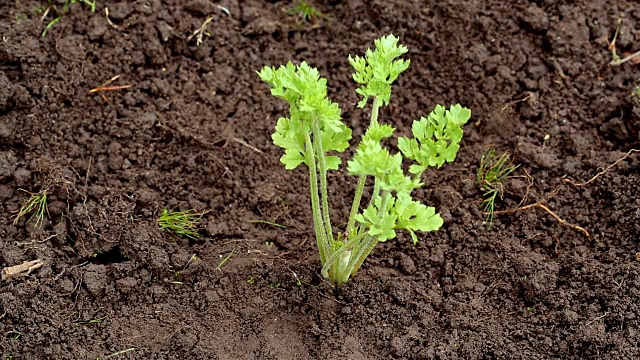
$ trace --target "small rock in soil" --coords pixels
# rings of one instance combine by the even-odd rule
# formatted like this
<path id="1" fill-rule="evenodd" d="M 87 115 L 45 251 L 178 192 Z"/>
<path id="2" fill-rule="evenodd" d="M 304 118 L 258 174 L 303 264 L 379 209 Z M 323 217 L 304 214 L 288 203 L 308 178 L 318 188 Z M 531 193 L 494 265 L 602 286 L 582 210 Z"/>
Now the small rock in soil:
<path id="1" fill-rule="evenodd" d="M 6 76 L 4 72 L 0 71 L 0 111 L 4 111 L 7 110 L 10 100 L 13 94 L 13 85 Z"/>
<path id="2" fill-rule="evenodd" d="M 132 4 L 126 1 L 118 3 L 109 6 L 109 16 L 111 20 L 121 21 L 128 17 L 133 11 Z"/>
<path id="3" fill-rule="evenodd" d="M 156 25 L 156 29 L 157 29 L 160 36 L 160 40 L 164 42 L 168 41 L 168 40 L 172 34 L 173 30 L 173 28 L 164 21 L 159 21 Z"/>
<path id="4" fill-rule="evenodd" d="M 561 320 L 569 324 L 573 324 L 577 323 L 579 319 L 579 315 L 574 311 L 567 309 L 563 311 L 561 316 Z"/>
<path id="5" fill-rule="evenodd" d="M 214 6 L 212 2 L 208 0 L 193 0 L 183 7 L 184 9 L 194 14 L 204 16 L 208 15 L 214 12 Z"/>
<path id="6" fill-rule="evenodd" d="M 15 183 L 20 187 L 31 186 L 31 171 L 28 170 L 23 168 L 20 168 L 15 171 L 13 175 L 14 175 Z"/>
<path id="7" fill-rule="evenodd" d="M 205 293 L 206 300 L 210 303 L 214 303 L 219 301 L 220 299 L 220 295 L 214 290 L 207 290 Z"/>
<path id="8" fill-rule="evenodd" d="M 407 275 L 413 275 L 416 271 L 416 267 L 414 262 L 411 257 L 405 254 L 401 254 L 400 257 L 400 268 L 403 273 Z"/>
<path id="9" fill-rule="evenodd" d="M 521 138 L 517 145 L 517 150 L 522 157 L 531 162 L 543 168 L 549 169 L 556 168 L 560 163 L 556 155 L 554 154 L 543 152 L 545 150 L 543 148 L 527 142 Z"/>
<path id="10" fill-rule="evenodd" d="M 536 5 L 532 4 L 527 8 L 524 11 L 521 16 L 521 20 L 526 24 L 530 26 L 532 30 L 540 32 L 549 29 L 549 20 L 548 16 L 545 11 Z"/>
<path id="11" fill-rule="evenodd" d="M 0 181 L 4 182 L 10 179 L 14 174 L 16 170 L 16 165 L 17 159 L 12 153 L 8 152 L 3 152 L 5 153 L 0 153 Z"/>
<path id="12" fill-rule="evenodd" d="M 170 264 L 173 270 L 180 270 L 184 269 L 192 258 L 193 254 L 184 249 L 179 249 L 171 255 L 170 260 Z"/>
<path id="13" fill-rule="evenodd" d="M 84 273 L 83 278 L 87 289 L 93 296 L 97 297 L 101 296 L 106 286 L 107 282 L 106 270 L 104 265 L 90 265 L 86 268 L 87 272 Z"/>
<path id="14" fill-rule="evenodd" d="M 0 184 L 0 201 L 5 201 L 13 197 L 14 191 L 12 187 L 7 185 L 4 185 Z M 1 181 L 1 176 L 0 179 Z"/>
<path id="15" fill-rule="evenodd" d="M 153 128 L 157 121 L 157 115 L 154 113 L 144 113 L 136 118 L 133 122 L 136 128 L 141 128 L 147 130 Z"/>
<path id="16" fill-rule="evenodd" d="M 117 155 L 109 158 L 108 163 L 108 167 L 112 170 L 116 171 L 121 169 L 124 163 L 124 159 L 121 155 Z"/>
<path id="17" fill-rule="evenodd" d="M 620 117 L 611 119 L 600 127 L 600 131 L 607 137 L 620 141 L 627 141 L 631 139 L 631 138 L 624 122 Z"/>
<path id="18" fill-rule="evenodd" d="M 107 27 L 107 23 L 106 19 L 100 16 L 92 16 L 89 22 L 89 27 L 87 31 L 87 34 L 90 40 L 94 41 L 99 39 L 105 35 L 108 29 Z"/>

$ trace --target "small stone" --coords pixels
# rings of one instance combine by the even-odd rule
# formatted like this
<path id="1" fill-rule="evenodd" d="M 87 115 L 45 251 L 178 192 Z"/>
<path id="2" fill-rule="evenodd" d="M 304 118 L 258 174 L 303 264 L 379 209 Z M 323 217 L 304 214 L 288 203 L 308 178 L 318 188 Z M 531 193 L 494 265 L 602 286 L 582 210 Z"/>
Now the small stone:
<path id="1" fill-rule="evenodd" d="M 108 167 L 112 170 L 120 170 L 122 167 L 124 163 L 124 159 L 121 155 L 117 155 L 109 158 L 108 163 Z"/>
<path id="2" fill-rule="evenodd" d="M 403 273 L 407 275 L 411 275 L 415 274 L 416 270 L 417 270 L 414 262 L 411 257 L 408 256 L 404 254 L 401 255 L 400 264 L 400 268 Z"/>
<path id="3" fill-rule="evenodd" d="M 211 303 L 218 302 L 220 299 L 220 295 L 214 290 L 207 290 L 205 293 L 205 297 L 208 302 Z"/>
<path id="4" fill-rule="evenodd" d="M 109 16 L 111 19 L 121 21 L 128 17 L 133 11 L 131 4 L 125 1 L 125 2 L 116 3 L 109 6 Z"/>

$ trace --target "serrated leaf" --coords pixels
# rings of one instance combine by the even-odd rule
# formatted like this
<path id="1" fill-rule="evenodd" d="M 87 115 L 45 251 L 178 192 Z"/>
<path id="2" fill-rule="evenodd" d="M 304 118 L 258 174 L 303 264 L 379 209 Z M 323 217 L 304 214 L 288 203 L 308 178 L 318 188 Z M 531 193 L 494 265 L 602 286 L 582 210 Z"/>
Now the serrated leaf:
<path id="1" fill-rule="evenodd" d="M 426 119 L 423 117 L 415 121 L 412 125 L 413 143 L 408 140 L 399 141 L 398 145 L 400 149 L 406 157 L 417 162 L 419 166 L 412 166 L 409 171 L 414 174 L 419 174 L 431 166 L 441 167 L 446 162 L 453 162 L 459 149 L 459 144 L 463 135 L 462 125 L 468 121 L 470 117 L 470 110 L 458 105 L 451 106 L 449 110 L 438 104 Z"/>
<path id="2" fill-rule="evenodd" d="M 325 156 L 325 163 L 327 170 L 338 170 L 340 166 L 341 162 L 340 158 L 336 156 Z"/>
<path id="3" fill-rule="evenodd" d="M 311 139 L 322 142 L 324 154 L 316 154 L 323 157 L 327 153 L 333 151 L 343 152 L 347 148 L 353 132 L 342 122 L 340 109 L 337 104 L 330 101 L 327 96 L 326 79 L 320 77 L 318 70 L 303 62 L 297 66 L 290 62 L 277 68 L 273 67 L 265 67 L 258 72 L 259 77 L 272 86 L 271 93 L 287 101 L 290 106 L 290 117 L 278 119 L 276 130 L 272 137 L 274 144 L 285 149 L 285 154 L 281 159 L 287 169 L 293 169 L 306 161 L 305 137 L 317 126 L 320 130 L 320 139 Z M 329 169 L 336 169 L 339 164 L 335 157 L 327 157 L 326 163 L 329 165 Z"/>
<path id="4" fill-rule="evenodd" d="M 391 93 L 391 84 L 396 80 L 398 76 L 408 68 L 410 64 L 409 60 L 396 59 L 409 51 L 406 47 L 398 44 L 399 39 L 392 35 L 387 35 L 375 41 L 375 50 L 367 49 L 364 57 L 349 57 L 349 61 L 356 72 L 352 75 L 355 82 L 362 85 L 355 91 L 364 98 L 358 103 L 358 107 L 363 108 L 371 96 L 380 100 L 382 105 L 388 105 Z"/>
<path id="5" fill-rule="evenodd" d="M 393 209 L 397 217 L 396 229 L 404 229 L 410 231 L 415 242 L 417 239 L 413 233 L 415 231 L 425 232 L 438 230 L 443 224 L 442 218 L 435 212 L 435 208 L 426 206 L 423 204 L 414 200 L 407 194 L 398 194 Z"/>
<path id="6" fill-rule="evenodd" d="M 281 163 L 285 164 L 285 169 L 292 170 L 298 167 L 301 163 L 306 163 L 306 159 L 303 154 L 294 150 L 289 149 L 285 153 L 280 159 Z"/>

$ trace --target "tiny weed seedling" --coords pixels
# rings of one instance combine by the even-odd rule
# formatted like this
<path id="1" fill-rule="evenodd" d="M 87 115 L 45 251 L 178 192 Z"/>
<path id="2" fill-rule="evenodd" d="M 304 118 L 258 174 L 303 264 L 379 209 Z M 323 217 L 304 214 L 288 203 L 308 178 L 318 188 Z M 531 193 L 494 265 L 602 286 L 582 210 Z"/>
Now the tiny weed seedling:
<path id="1" fill-rule="evenodd" d="M 38 227 L 43 224 L 45 213 L 49 214 L 48 213 L 47 202 L 47 194 L 46 189 L 38 193 L 29 193 L 31 196 L 23 205 L 19 210 L 14 220 L 14 226 L 20 218 L 28 214 L 32 214 L 29 220 L 36 218 L 35 226 Z"/>
<path id="2" fill-rule="evenodd" d="M 199 213 L 196 210 L 180 211 L 173 212 L 163 208 L 162 214 L 157 221 L 161 229 L 169 231 L 179 236 L 188 238 L 193 240 L 197 239 L 201 236 L 198 232 L 198 223 L 206 211 Z"/>
<path id="3" fill-rule="evenodd" d="M 304 0 L 298 0 L 296 6 L 289 10 L 287 13 L 294 16 L 298 17 L 300 21 L 300 24 L 318 20 L 326 17 L 326 15 L 318 10 L 306 1 Z"/>
<path id="4" fill-rule="evenodd" d="M 322 265 L 322 276 L 337 286 L 345 283 L 356 273 L 377 244 L 395 238 L 398 230 L 408 231 L 415 244 L 419 241 L 416 232 L 436 231 L 442 226 L 443 221 L 433 208 L 413 199 L 411 192 L 423 185 L 421 178 L 426 169 L 432 167 L 438 168 L 455 159 L 463 133 L 462 127 L 470 118 L 471 110 L 455 104 L 448 109 L 438 104 L 428 116 L 413 122 L 412 137 L 400 137 L 396 143 L 400 151 L 393 154 L 381 144 L 383 140 L 392 137 L 395 130 L 392 126 L 378 122 L 380 108 L 389 104 L 392 84 L 409 66 L 409 60 L 398 59 L 409 50 L 398 43 L 399 39 L 390 34 L 375 41 L 375 50 L 368 49 L 364 56 L 348 57 L 354 70 L 353 79 L 360 86 L 356 91 L 362 98 L 357 107 L 364 108 L 372 99 L 371 121 L 352 159 L 347 162 L 347 173 L 358 177 L 355 193 L 345 231 L 335 232 L 331 224 L 328 195 L 327 172 L 340 169 L 341 159 L 328 153 L 346 151 L 353 133 L 342 121 L 340 108 L 327 97 L 327 80 L 320 77 L 318 70 L 303 62 L 299 66 L 292 63 L 275 68 L 267 66 L 258 72 L 261 79 L 271 85 L 271 94 L 288 102 L 290 109 L 289 116 L 278 119 L 272 139 L 274 144 L 286 150 L 280 160 L 289 171 L 305 164 L 309 170 L 311 206 L 317 244 Z M 361 211 L 360 203 L 368 176 L 375 180 L 369 204 Z M 407 174 L 403 165 L 404 159 L 413 161 Z"/>
<path id="5" fill-rule="evenodd" d="M 484 192 L 484 209 L 487 214 L 487 222 L 491 228 L 495 209 L 495 202 L 498 197 L 502 198 L 503 194 L 503 182 L 511 173 L 517 169 L 519 165 L 510 165 L 509 161 L 510 155 L 507 153 L 497 156 L 495 149 L 489 149 L 482 156 L 476 175 L 476 180 Z"/>
<path id="6" fill-rule="evenodd" d="M 97 4 L 95 0 L 94 1 L 86 0 L 65 0 L 63 5 L 61 9 L 50 0 L 49 1 L 49 5 L 44 12 L 41 18 L 43 21 L 52 10 L 55 14 L 55 17 L 47 23 L 41 35 L 43 37 L 45 37 L 47 33 L 54 25 L 60 21 L 63 15 L 69 11 L 70 5 L 77 3 L 82 3 L 89 6 L 91 12 L 95 13 Z"/>

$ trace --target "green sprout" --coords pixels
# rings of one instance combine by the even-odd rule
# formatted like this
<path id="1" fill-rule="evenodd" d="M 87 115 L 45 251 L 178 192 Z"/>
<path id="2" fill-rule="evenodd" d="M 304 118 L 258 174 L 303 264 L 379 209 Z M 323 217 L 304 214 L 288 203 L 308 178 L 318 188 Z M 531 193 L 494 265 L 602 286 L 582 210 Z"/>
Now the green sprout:
<path id="1" fill-rule="evenodd" d="M 297 5 L 291 9 L 287 13 L 290 15 L 295 15 L 300 18 L 300 23 L 304 23 L 326 17 L 326 15 L 318 10 L 306 1 L 302 0 L 298 0 Z"/>
<path id="2" fill-rule="evenodd" d="M 476 181 L 480 186 L 484 192 L 484 210 L 487 215 L 487 222 L 491 228 L 494 215 L 495 207 L 495 202 L 498 197 L 502 198 L 504 190 L 503 181 L 520 166 L 518 165 L 508 165 L 510 156 L 507 152 L 499 156 L 497 155 L 495 149 L 488 149 L 483 155 L 476 173 Z"/>
<path id="3" fill-rule="evenodd" d="M 94 13 L 96 12 L 96 1 L 84 0 L 65 0 L 62 9 L 58 9 L 58 7 L 49 0 L 49 7 L 44 10 L 44 14 L 42 17 L 43 20 L 49 12 L 53 9 L 56 15 L 52 20 L 48 22 L 40 36 L 45 37 L 48 31 L 57 23 L 61 20 L 63 14 L 67 13 L 71 4 L 79 3 L 83 3 L 89 6 L 91 12 Z M 36 9 L 36 13 L 37 12 L 42 9 Z"/>
<path id="4" fill-rule="evenodd" d="M 193 240 L 197 239 L 201 236 L 198 231 L 198 223 L 206 212 L 207 211 L 199 213 L 196 210 L 180 211 L 173 212 L 163 208 L 162 215 L 157 220 L 158 223 L 161 229 L 169 231 L 179 236 L 188 238 Z"/>
<path id="5" fill-rule="evenodd" d="M 31 196 L 23 205 L 18 211 L 13 223 L 15 225 L 20 218 L 30 213 L 32 214 L 29 220 L 36 218 L 35 226 L 38 227 L 43 224 L 45 213 L 49 214 L 48 213 L 47 200 L 47 194 L 46 189 L 38 193 L 29 193 Z"/>
<path id="6" fill-rule="evenodd" d="M 348 147 L 353 133 L 342 121 L 340 107 L 327 98 L 327 80 L 320 77 L 318 70 L 303 62 L 298 66 L 290 62 L 277 68 L 267 66 L 258 72 L 261 79 L 271 85 L 271 94 L 288 102 L 290 106 L 289 116 L 278 119 L 272 139 L 273 143 L 285 150 L 280 160 L 287 170 L 292 170 L 303 164 L 309 168 L 311 204 L 316 240 L 322 266 L 322 276 L 337 286 L 344 284 L 355 274 L 378 243 L 395 238 L 397 229 L 408 231 L 415 244 L 419 241 L 416 232 L 426 232 L 438 230 L 444 222 L 434 209 L 413 199 L 411 192 L 423 185 L 421 178 L 425 170 L 430 167 L 438 168 L 455 159 L 463 133 L 462 126 L 470 119 L 471 111 L 459 105 L 453 105 L 447 109 L 439 104 L 428 116 L 413 122 L 412 137 L 399 137 L 398 143 L 399 152 L 393 154 L 381 143 L 383 139 L 392 138 L 395 128 L 378 122 L 380 108 L 389 104 L 392 84 L 409 66 L 409 60 L 397 59 L 409 51 L 391 34 L 375 41 L 375 50 L 368 49 L 364 56 L 348 57 L 355 71 L 352 78 L 360 85 L 356 92 L 363 97 L 357 106 L 363 109 L 372 98 L 371 121 L 353 157 L 347 164 L 348 173 L 358 177 L 355 193 L 345 231 L 334 232 L 331 221 L 328 197 L 327 171 L 340 169 L 341 159 L 330 152 L 344 152 Z M 360 203 L 368 176 L 374 178 L 374 184 L 369 204 L 361 211 Z M 406 174 L 403 164 L 404 158 L 413 161 Z"/>

